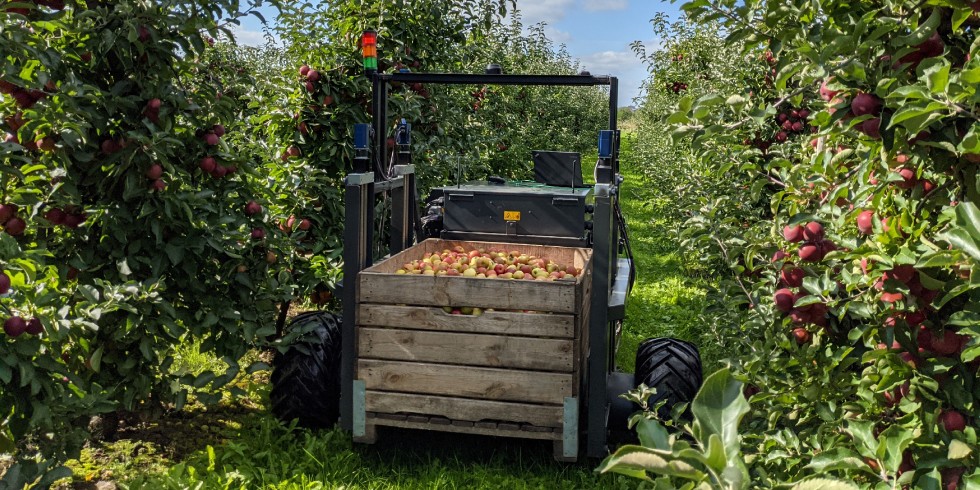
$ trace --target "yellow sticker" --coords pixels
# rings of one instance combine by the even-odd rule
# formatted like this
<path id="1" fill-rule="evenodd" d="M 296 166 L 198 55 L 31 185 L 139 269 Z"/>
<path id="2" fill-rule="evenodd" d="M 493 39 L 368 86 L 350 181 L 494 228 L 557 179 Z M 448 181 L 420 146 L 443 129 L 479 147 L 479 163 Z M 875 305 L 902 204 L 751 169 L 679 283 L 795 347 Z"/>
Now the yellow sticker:
<path id="1" fill-rule="evenodd" d="M 520 211 L 504 211 L 504 217 L 505 221 L 520 221 L 521 217 Z"/>

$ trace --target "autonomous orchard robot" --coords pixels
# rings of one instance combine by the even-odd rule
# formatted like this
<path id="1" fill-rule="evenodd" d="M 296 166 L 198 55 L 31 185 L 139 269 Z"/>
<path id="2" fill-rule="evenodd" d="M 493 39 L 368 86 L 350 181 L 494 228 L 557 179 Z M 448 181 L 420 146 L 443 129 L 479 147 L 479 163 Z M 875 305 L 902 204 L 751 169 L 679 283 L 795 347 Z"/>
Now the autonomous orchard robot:
<path id="1" fill-rule="evenodd" d="M 670 338 L 646 339 L 637 350 L 635 374 L 617 371 L 616 356 L 628 298 L 636 275 L 627 226 L 620 208 L 619 135 L 617 128 L 618 81 L 615 77 L 589 75 L 505 75 L 498 65 L 490 65 L 484 74 L 377 72 L 377 35 L 367 30 L 362 39 L 365 73 L 372 83 L 372 123 L 355 125 L 353 170 L 345 179 L 345 217 L 343 283 L 338 293 L 342 299 L 342 315 L 314 311 L 296 316 L 287 328 L 314 332 L 316 341 L 295 346 L 276 359 L 272 377 L 271 408 L 278 417 L 309 427 L 330 427 L 337 423 L 358 441 L 370 441 L 372 434 L 365 434 L 364 382 L 358 379 L 358 274 L 389 257 L 410 248 L 426 238 L 487 243 L 542 245 L 591 249 L 591 290 L 587 299 L 589 315 L 581 328 L 588 347 L 581 352 L 577 396 L 571 406 L 566 397 L 561 428 L 557 430 L 556 458 L 572 462 L 582 455 L 592 458 L 605 457 L 615 444 L 632 439 L 626 420 L 638 407 L 619 396 L 643 383 L 658 390 L 650 402 L 666 399 L 667 405 L 692 400 L 702 381 L 701 363 L 695 345 Z M 386 108 L 392 83 L 488 85 L 609 87 L 609 128 L 599 132 L 595 185 L 583 185 L 580 155 L 567 152 L 542 151 L 529 155 L 534 164 L 535 182 L 517 182 L 495 177 L 476 182 L 456 183 L 435 189 L 425 211 L 417 198 L 416 179 L 412 161 L 411 126 L 404 120 L 392 125 Z M 389 200 L 389 244 L 379 254 L 375 234 L 379 224 L 375 209 L 381 199 Z M 393 153 L 386 147 L 389 135 L 395 138 Z"/>

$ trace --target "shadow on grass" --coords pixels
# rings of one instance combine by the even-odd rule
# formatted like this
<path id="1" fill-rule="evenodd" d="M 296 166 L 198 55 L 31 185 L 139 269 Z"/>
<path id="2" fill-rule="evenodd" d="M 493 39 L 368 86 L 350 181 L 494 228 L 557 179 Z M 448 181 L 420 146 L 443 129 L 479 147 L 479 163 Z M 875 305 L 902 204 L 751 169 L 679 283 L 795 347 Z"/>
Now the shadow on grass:
<path id="1" fill-rule="evenodd" d="M 269 488 L 360 488 L 383 489 L 500 488 L 619 488 L 627 483 L 613 476 L 600 476 L 593 472 L 599 461 L 586 460 L 578 464 L 564 464 L 553 461 L 551 442 L 379 427 L 377 443 L 370 445 L 352 444 L 349 434 L 339 430 L 312 431 L 286 428 L 268 414 L 254 414 L 244 421 L 241 429 L 227 432 L 225 442 L 190 455 L 185 462 L 161 474 L 131 478 L 128 483 L 129 488 L 184 488 L 202 484 L 202 488 L 237 486 Z"/>

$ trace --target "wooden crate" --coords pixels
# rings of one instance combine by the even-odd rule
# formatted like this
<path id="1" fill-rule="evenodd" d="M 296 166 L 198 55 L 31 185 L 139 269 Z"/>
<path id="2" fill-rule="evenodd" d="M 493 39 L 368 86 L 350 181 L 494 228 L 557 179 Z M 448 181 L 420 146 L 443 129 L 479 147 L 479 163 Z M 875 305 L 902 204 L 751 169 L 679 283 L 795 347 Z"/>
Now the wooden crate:
<path id="1" fill-rule="evenodd" d="M 567 431 L 577 433 L 577 417 L 566 417 L 566 410 L 577 411 L 584 360 L 583 350 L 591 293 L 591 249 L 531 245 L 452 241 L 429 239 L 361 272 L 358 279 L 356 383 L 363 391 L 361 401 L 355 392 L 355 405 L 363 403 L 363 432 L 354 434 L 362 442 L 373 442 L 376 426 L 391 426 L 556 441 L 556 458 L 571 460 Z M 504 251 L 516 250 L 583 270 L 575 281 L 537 281 L 395 274 L 403 264 L 457 246 Z M 478 316 L 447 314 L 442 307 L 468 307 L 491 309 Z M 575 420 L 575 427 L 565 427 L 565 420 Z"/>

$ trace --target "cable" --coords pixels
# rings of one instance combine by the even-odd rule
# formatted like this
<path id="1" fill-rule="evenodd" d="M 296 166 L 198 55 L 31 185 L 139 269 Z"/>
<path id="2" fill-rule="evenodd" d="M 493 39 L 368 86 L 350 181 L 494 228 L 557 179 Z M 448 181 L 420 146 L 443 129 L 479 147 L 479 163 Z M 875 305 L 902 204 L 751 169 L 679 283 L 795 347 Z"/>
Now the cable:
<path id="1" fill-rule="evenodd" d="M 626 254 L 630 261 L 630 266 L 629 289 L 631 290 L 636 280 L 637 272 L 636 262 L 632 250 L 628 227 L 622 212 L 618 199 L 616 200 L 615 207 L 615 211 L 621 235 L 621 241 L 626 251 Z"/>

